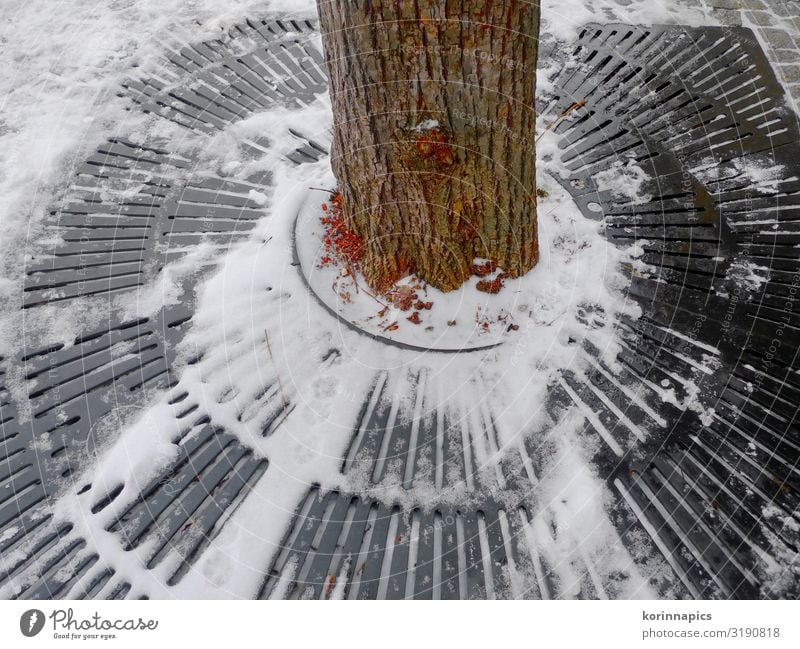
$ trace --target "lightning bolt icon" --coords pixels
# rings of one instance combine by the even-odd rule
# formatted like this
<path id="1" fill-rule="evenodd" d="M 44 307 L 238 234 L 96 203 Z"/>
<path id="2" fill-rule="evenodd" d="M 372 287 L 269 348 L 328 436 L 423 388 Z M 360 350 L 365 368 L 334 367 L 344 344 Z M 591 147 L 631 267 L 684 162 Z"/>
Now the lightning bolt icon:
<path id="1" fill-rule="evenodd" d="M 30 616 L 29 619 L 29 632 L 33 630 L 34 626 L 38 620 L 38 616 L 36 611 L 33 611 Z"/>

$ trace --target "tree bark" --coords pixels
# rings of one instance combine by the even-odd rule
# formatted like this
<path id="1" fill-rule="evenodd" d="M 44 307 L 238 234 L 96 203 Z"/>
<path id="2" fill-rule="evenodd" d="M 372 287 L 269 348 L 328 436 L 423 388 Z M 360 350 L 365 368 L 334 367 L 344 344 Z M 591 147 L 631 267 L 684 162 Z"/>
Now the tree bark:
<path id="1" fill-rule="evenodd" d="M 372 287 L 382 292 L 410 272 L 443 291 L 455 290 L 472 275 L 475 258 L 492 259 L 509 277 L 523 275 L 538 261 L 534 144 L 536 68 L 539 26 L 539 1 L 507 0 L 318 0 L 334 118 L 332 165 L 342 197 L 344 222 L 364 243 L 363 274 Z"/>

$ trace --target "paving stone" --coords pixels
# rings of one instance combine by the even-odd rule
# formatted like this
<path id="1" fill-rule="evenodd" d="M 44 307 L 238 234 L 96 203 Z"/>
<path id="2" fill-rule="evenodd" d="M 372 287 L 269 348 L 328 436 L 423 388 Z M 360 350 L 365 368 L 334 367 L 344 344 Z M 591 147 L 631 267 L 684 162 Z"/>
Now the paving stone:
<path id="1" fill-rule="evenodd" d="M 776 67 L 778 74 L 785 83 L 793 84 L 800 83 L 800 65 L 780 65 Z"/>
<path id="2" fill-rule="evenodd" d="M 781 17 L 788 17 L 797 15 L 800 11 L 797 7 L 792 6 L 782 3 L 777 3 L 773 2 L 769 8 L 770 11 Z"/>
<path id="3" fill-rule="evenodd" d="M 787 64 L 800 62 L 800 51 L 796 50 L 773 50 L 772 53 L 774 59 L 780 64 Z"/>
<path id="4" fill-rule="evenodd" d="M 766 11 L 747 11 L 745 14 L 749 21 L 754 24 L 760 26 L 771 26 L 775 24 L 775 19 L 773 13 Z"/>
<path id="5" fill-rule="evenodd" d="M 762 0 L 737 0 L 742 6 L 749 9 L 760 10 L 771 10 L 767 3 Z M 715 0 L 714 4 L 717 4 L 716 0 Z"/>
<path id="6" fill-rule="evenodd" d="M 713 9 L 718 9 L 737 10 L 742 9 L 746 6 L 744 0 L 714 0 L 711 2 L 705 2 L 704 4 L 711 7 Z"/>
<path id="7" fill-rule="evenodd" d="M 795 16 L 793 17 L 788 17 L 784 19 L 788 24 L 786 25 L 786 29 L 789 33 L 794 34 L 796 38 L 800 33 L 800 16 Z"/>
<path id="8" fill-rule="evenodd" d="M 712 13 L 713 17 L 717 19 L 720 24 L 728 26 L 741 26 L 742 24 L 741 12 L 737 10 L 725 9 L 719 9 L 713 8 Z"/>
<path id="9" fill-rule="evenodd" d="M 782 49 L 790 49 L 795 50 L 799 48 L 794 38 L 782 29 L 768 28 L 761 30 L 761 31 L 764 38 L 770 46 L 771 48 Z"/>

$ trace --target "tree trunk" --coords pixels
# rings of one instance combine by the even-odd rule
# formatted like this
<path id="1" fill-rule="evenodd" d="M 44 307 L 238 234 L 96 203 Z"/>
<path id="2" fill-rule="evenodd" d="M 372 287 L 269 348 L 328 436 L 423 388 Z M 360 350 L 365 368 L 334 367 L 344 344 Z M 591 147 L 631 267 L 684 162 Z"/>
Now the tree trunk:
<path id="1" fill-rule="evenodd" d="M 522 275 L 538 262 L 534 149 L 536 68 L 539 25 L 539 2 L 519 0 L 318 0 L 334 118 L 332 165 L 342 196 L 344 221 L 349 229 L 364 240 L 363 274 L 372 287 L 381 292 L 410 272 L 443 291 L 455 290 L 472 275 L 475 258 L 491 259 L 510 277 Z"/>

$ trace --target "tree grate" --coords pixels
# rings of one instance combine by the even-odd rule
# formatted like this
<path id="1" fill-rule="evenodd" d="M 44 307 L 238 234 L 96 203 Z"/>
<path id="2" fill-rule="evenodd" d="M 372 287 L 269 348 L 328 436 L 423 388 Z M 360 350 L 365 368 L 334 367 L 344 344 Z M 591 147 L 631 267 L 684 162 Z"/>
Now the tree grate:
<path id="1" fill-rule="evenodd" d="M 656 584 L 664 597 L 763 597 L 797 595 L 799 431 L 795 422 L 800 395 L 797 370 L 800 173 L 791 152 L 800 135 L 773 72 L 749 29 L 592 25 L 585 28 L 539 109 L 551 123 L 578 101 L 587 103 L 555 126 L 570 177 L 561 180 L 587 218 L 603 219 L 606 236 L 617 245 L 641 244 L 643 265 L 632 272 L 629 296 L 642 306 L 643 317 L 618 323 L 622 349 L 613 370 L 589 343 L 575 343 L 589 371 L 564 370 L 546 405 L 554 420 L 576 408 L 586 416 L 582 435 L 601 440 L 594 466 L 619 496 L 612 520 L 638 561 L 661 557 L 673 576 Z M 88 514 L 171 586 L 182 579 L 268 468 L 268 462 L 215 422 L 174 374 L 176 347 L 191 325 L 197 277 L 187 283 L 181 305 L 132 322 L 111 306 L 107 325 L 65 347 L 55 343 L 0 362 L 0 592 L 9 597 L 123 598 L 152 595 L 130 581 L 72 523 L 54 518 L 52 499 L 72 488 L 80 492 Z M 395 371 L 376 374 L 341 465 L 344 481 L 339 491 L 324 493 L 312 484 L 274 557 L 266 557 L 259 597 L 357 598 L 616 597 L 620 592 L 602 560 L 582 554 L 580 541 L 566 561 L 535 490 L 547 447 L 532 435 L 490 471 L 476 470 L 477 453 L 498 447 L 491 409 L 466 424 L 446 410 L 419 416 L 394 401 L 396 381 L 409 379 Z M 47 225 L 61 241 L 26 264 L 23 310 L 74 300 L 111 305 L 111 297 L 137 295 L 165 266 L 204 241 L 220 251 L 251 232 L 262 212 L 250 194 L 271 184 L 269 173 L 238 180 L 195 172 L 195 160 L 170 151 L 169 143 L 113 138 L 78 168 L 71 186 Z M 280 19 L 242 22 L 216 41 L 168 47 L 159 68 L 127 79 L 121 93 L 138 108 L 205 136 L 269 107 L 306 104 L 327 86 L 314 23 Z M 182 433 L 172 441 L 177 454 L 146 485 L 68 485 L 123 421 L 125 410 L 144 406 L 166 394 Z M 249 396 L 239 418 L 255 417 L 268 436 L 293 407 L 295 394 L 275 400 L 275 385 Z M 647 173 L 646 200 L 632 200 L 601 188 L 597 174 L 615 165 L 636 164 Z M 326 148 L 295 131 L 297 148 L 283 153 L 297 165 L 327 156 Z M 28 397 L 22 409 L 5 386 L 5 372 L 21 377 Z M 415 399 L 425 402 L 427 376 L 421 370 L 410 377 Z M 751 290 L 741 288 L 754 265 L 762 275 Z M 603 314 L 586 314 L 586 326 L 603 326 Z M 780 166 L 776 178 L 750 172 Z M 417 493 L 436 494 L 423 504 Z"/>
<path id="2" fill-rule="evenodd" d="M 662 436 L 651 436 L 630 462 L 611 474 L 612 483 L 651 535 L 690 594 L 696 597 L 779 596 L 784 587 L 795 593 L 798 577 L 791 565 L 797 550 L 798 483 L 797 383 L 795 379 L 798 307 L 791 288 L 800 268 L 797 252 L 797 162 L 790 149 L 798 140 L 797 118 L 783 105 L 783 94 L 764 56 L 748 29 L 631 28 L 623 25 L 588 26 L 580 36 L 575 53 L 579 62 L 574 74 L 562 73 L 549 110 L 557 116 L 575 101 L 586 101 L 587 112 L 558 126 L 568 165 L 575 174 L 564 184 L 588 214 L 604 215 L 608 238 L 622 244 L 641 240 L 649 272 L 633 274 L 630 294 L 641 303 L 645 315 L 639 322 L 623 322 L 626 351 L 620 359 L 647 387 L 682 376 L 688 388 L 701 386 L 706 419 L 673 413 Z M 597 172 L 612 162 L 629 160 L 643 167 L 653 180 L 644 188 L 653 197 L 648 201 L 623 200 L 597 188 Z M 755 264 L 761 276 L 752 290 L 745 290 L 741 266 Z M 778 558 L 783 567 L 774 589 L 764 556 Z M 777 169 L 779 173 L 767 177 L 747 171 Z M 589 395 L 593 408 L 608 409 Z M 717 359 L 711 366 L 700 361 L 710 355 Z"/>

